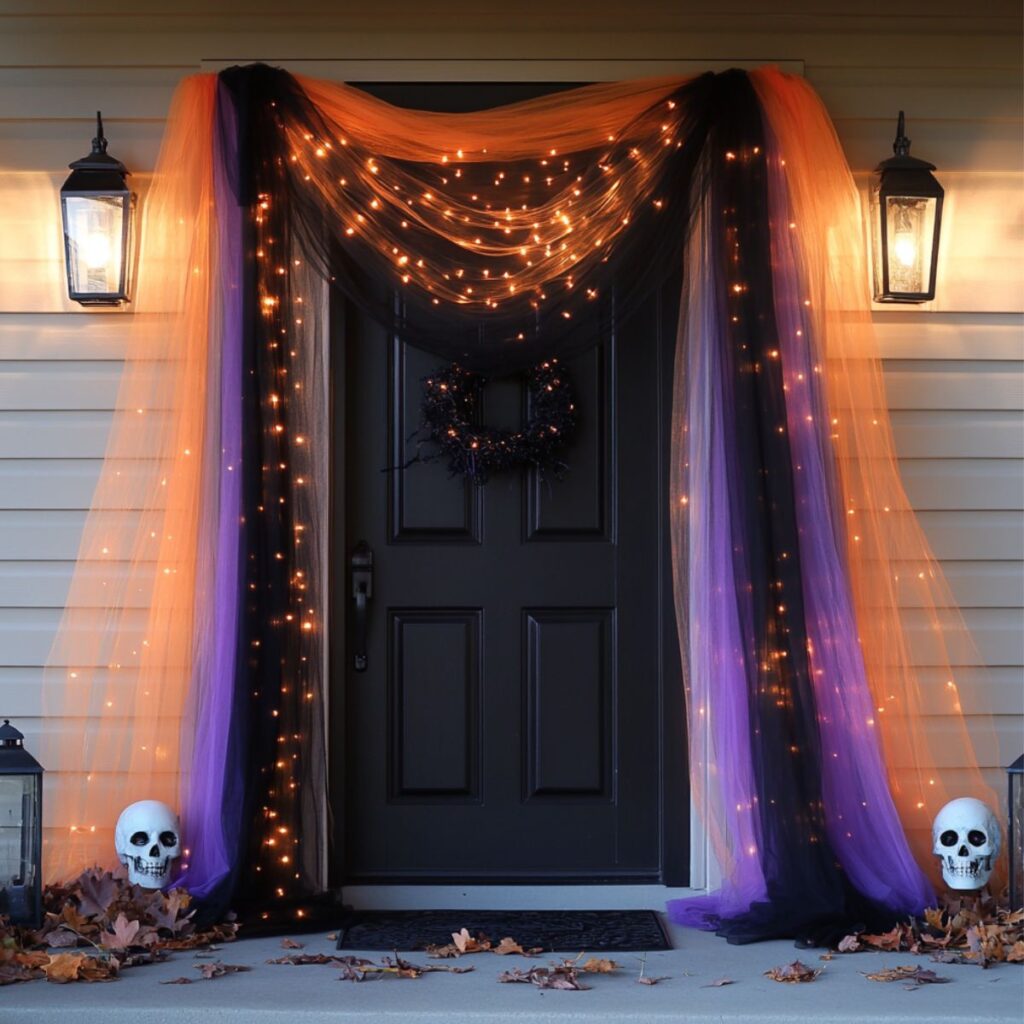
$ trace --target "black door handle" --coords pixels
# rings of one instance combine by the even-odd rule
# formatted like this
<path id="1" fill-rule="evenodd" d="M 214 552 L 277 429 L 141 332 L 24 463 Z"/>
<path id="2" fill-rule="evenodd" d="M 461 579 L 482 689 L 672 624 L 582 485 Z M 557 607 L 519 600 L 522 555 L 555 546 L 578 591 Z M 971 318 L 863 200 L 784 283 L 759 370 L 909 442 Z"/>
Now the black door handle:
<path id="1" fill-rule="evenodd" d="M 368 604 L 372 594 L 373 568 L 373 554 L 368 544 L 363 540 L 355 545 L 351 559 L 352 597 L 355 603 L 354 618 L 353 667 L 355 671 L 362 672 L 366 670 L 368 662 L 367 653 Z"/>

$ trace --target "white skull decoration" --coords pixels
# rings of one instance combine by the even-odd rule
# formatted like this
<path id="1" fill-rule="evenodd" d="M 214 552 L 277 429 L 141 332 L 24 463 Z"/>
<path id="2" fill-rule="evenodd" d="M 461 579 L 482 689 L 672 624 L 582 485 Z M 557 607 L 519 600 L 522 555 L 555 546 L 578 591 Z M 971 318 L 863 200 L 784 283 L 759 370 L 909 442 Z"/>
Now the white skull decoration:
<path id="1" fill-rule="evenodd" d="M 172 862 L 181 855 L 179 819 L 172 809 L 160 801 L 144 800 L 132 804 L 123 810 L 118 820 L 115 831 L 116 850 L 121 861 L 128 869 L 129 880 L 134 884 L 150 889 L 162 888 L 170 879 Z"/>
<path id="2" fill-rule="evenodd" d="M 964 797 L 952 800 L 942 808 L 935 819 L 933 827 L 933 853 L 940 857 L 944 881 L 951 890 L 979 890 L 987 883 L 1000 848 L 1000 828 L 995 816 L 986 804 L 974 798 Z"/>

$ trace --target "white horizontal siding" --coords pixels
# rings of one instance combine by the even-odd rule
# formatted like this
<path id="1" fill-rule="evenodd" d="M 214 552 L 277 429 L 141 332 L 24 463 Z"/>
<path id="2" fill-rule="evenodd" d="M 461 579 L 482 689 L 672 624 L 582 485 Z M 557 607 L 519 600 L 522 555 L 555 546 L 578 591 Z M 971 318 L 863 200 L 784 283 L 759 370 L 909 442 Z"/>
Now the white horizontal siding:
<path id="1" fill-rule="evenodd" d="M 584 80 L 665 69 L 664 61 L 787 61 L 802 69 L 827 104 L 860 186 L 866 188 L 871 167 L 889 154 L 897 109 L 906 109 L 915 154 L 934 160 L 947 193 L 937 301 L 923 307 L 879 308 L 874 313 L 903 479 L 976 641 L 976 655 L 956 668 L 968 717 L 992 710 L 1003 751 L 987 745 L 980 754 L 993 782 L 999 765 L 1020 752 L 1024 669 L 1021 622 L 1024 606 L 1024 231 L 1021 146 L 1021 47 L 1019 3 L 996 0 L 966 12 L 960 0 L 724 0 L 670 4 L 592 0 L 584 34 L 570 9 L 530 0 L 501 8 L 388 0 L 364 10 L 296 14 L 266 0 L 225 0 L 213 9 L 202 1 L 109 0 L 102 15 L 70 12 L 65 0 L 8 0 L 0 17 L 0 489 L 0 710 L 21 720 L 31 745 L 43 730 L 74 733 L 76 723 L 44 720 L 41 666 L 66 595 L 89 496 L 102 458 L 132 313 L 84 312 L 64 298 L 57 193 L 67 163 L 87 149 L 95 109 L 103 108 L 112 150 L 131 167 L 135 187 L 145 195 L 173 89 L 183 74 L 246 59 L 284 57 L 298 70 L 354 80 L 427 78 Z M 921 646 L 923 698 L 932 735 L 940 741 L 950 724 L 941 717 L 945 677 L 927 664 L 926 629 L 909 586 L 903 595 L 912 649 Z M 116 546 L 108 561 L 89 569 L 109 576 L 119 573 Z M 115 515 L 129 531 L 139 513 L 124 509 Z M 956 789 L 955 764 L 946 777 Z"/>

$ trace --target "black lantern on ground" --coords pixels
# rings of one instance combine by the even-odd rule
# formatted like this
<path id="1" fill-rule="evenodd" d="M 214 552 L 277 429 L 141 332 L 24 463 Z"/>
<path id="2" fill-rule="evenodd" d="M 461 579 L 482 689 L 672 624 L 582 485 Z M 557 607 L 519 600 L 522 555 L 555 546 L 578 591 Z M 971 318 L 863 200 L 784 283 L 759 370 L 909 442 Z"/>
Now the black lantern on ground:
<path id="1" fill-rule="evenodd" d="M 1010 909 L 1015 910 L 1024 906 L 1024 754 L 1008 767 L 1008 830 L 1007 837 Z"/>
<path id="2" fill-rule="evenodd" d="M 42 786 L 43 767 L 24 749 L 22 734 L 5 720 L 0 729 L 0 914 L 16 923 L 37 926 L 41 920 Z"/>
<path id="3" fill-rule="evenodd" d="M 909 156 L 910 141 L 905 135 L 904 113 L 900 110 L 893 157 L 880 163 L 876 169 L 880 175 L 870 195 L 874 227 L 874 299 L 879 302 L 920 303 L 934 298 L 941 218 L 944 190 L 932 174 L 935 165 Z"/>
<path id="4" fill-rule="evenodd" d="M 118 305 L 128 300 L 130 258 L 134 196 L 127 187 L 125 165 L 107 153 L 107 141 L 104 136 L 101 115 L 97 111 L 97 131 L 90 154 L 70 164 L 72 172 L 61 188 L 61 204 L 69 298 L 84 305 Z"/>

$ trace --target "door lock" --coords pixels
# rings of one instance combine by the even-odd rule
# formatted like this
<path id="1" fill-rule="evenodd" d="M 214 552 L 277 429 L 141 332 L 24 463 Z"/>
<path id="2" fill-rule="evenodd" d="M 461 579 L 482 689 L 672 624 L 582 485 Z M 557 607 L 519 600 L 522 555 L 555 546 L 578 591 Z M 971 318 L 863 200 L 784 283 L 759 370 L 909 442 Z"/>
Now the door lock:
<path id="1" fill-rule="evenodd" d="M 367 650 L 368 611 L 369 600 L 372 596 L 373 570 L 373 553 L 366 541 L 361 541 L 356 544 L 351 557 L 352 597 L 355 603 L 354 610 L 353 667 L 355 671 L 362 672 L 366 670 L 368 665 Z"/>

